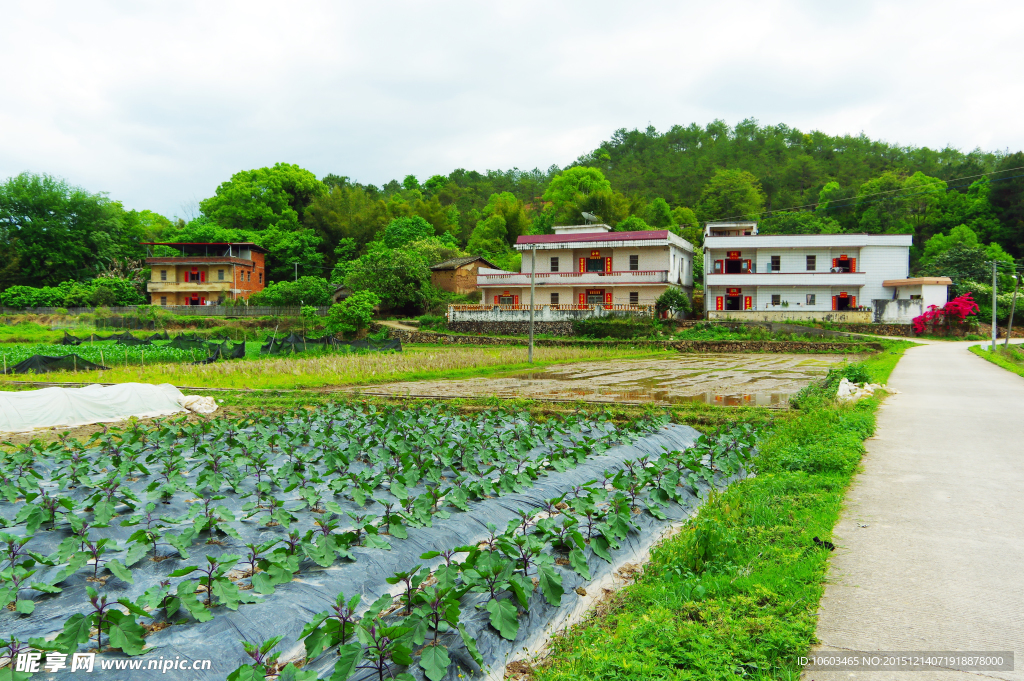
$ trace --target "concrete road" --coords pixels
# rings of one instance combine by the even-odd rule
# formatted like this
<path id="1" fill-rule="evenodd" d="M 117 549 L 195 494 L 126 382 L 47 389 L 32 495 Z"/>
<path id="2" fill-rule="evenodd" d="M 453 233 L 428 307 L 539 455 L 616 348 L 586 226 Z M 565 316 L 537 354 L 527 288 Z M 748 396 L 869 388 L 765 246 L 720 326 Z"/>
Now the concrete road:
<path id="1" fill-rule="evenodd" d="M 935 342 L 908 350 L 894 371 L 888 384 L 902 392 L 888 397 L 879 410 L 877 435 L 868 441 L 862 469 L 848 495 L 846 509 L 834 533 L 835 550 L 819 614 L 817 651 L 1014 651 L 1015 671 L 962 671 L 840 672 L 804 671 L 802 678 L 826 681 L 843 679 L 898 680 L 1024 679 L 1024 379 L 967 352 L 971 343 Z"/>

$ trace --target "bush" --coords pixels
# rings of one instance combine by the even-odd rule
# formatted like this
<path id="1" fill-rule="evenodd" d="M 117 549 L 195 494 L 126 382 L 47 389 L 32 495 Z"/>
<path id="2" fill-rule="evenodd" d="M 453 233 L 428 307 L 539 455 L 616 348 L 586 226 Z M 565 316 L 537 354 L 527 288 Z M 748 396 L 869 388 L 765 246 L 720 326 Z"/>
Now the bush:
<path id="1" fill-rule="evenodd" d="M 660 315 L 669 312 L 671 317 L 681 314 L 688 315 L 692 309 L 692 305 L 690 299 L 682 289 L 671 287 L 662 293 L 656 301 L 655 306 L 656 312 Z"/>
<path id="2" fill-rule="evenodd" d="M 628 315 L 618 315 L 601 318 L 595 318 L 573 321 L 573 330 L 575 335 L 593 338 L 617 338 L 628 339 L 653 336 L 660 328 L 660 324 L 653 318 Z"/>
<path id="3" fill-rule="evenodd" d="M 16 308 L 55 307 L 80 307 L 90 305 L 108 305 L 121 306 L 146 304 L 146 298 L 131 280 L 105 277 L 85 282 L 66 281 L 53 287 L 12 286 L 0 293 L 0 305 Z"/>
<path id="4" fill-rule="evenodd" d="M 332 332 L 351 334 L 368 327 L 372 319 L 374 308 L 380 304 L 380 298 L 375 294 L 369 291 L 360 291 L 353 294 L 341 302 L 333 305 L 328 315 L 328 327 Z"/>
<path id="5" fill-rule="evenodd" d="M 443 315 L 424 315 L 417 318 L 421 329 L 425 329 L 441 331 L 447 331 L 447 318 Z"/>
<path id="6" fill-rule="evenodd" d="M 264 290 L 253 294 L 249 298 L 249 305 L 284 306 L 293 306 L 308 305 L 319 306 L 331 304 L 334 287 L 324 277 L 304 276 L 295 281 L 281 281 L 268 284 Z"/>

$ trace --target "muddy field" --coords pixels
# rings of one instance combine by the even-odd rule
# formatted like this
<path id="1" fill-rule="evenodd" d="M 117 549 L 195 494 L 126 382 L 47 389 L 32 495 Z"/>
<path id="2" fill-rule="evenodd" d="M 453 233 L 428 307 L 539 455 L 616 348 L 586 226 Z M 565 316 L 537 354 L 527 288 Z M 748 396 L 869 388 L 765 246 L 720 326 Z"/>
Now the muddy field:
<path id="1" fill-rule="evenodd" d="M 669 358 L 607 361 L 552 366 L 535 372 L 522 372 L 501 376 L 451 380 L 401 382 L 360 387 L 357 391 L 365 394 L 452 397 L 487 397 L 577 400 L 624 403 L 653 403 L 670 404 L 696 402 L 730 406 L 787 406 L 789 397 L 811 382 L 824 376 L 833 365 L 862 360 L 856 355 L 715 354 L 687 354 Z"/>

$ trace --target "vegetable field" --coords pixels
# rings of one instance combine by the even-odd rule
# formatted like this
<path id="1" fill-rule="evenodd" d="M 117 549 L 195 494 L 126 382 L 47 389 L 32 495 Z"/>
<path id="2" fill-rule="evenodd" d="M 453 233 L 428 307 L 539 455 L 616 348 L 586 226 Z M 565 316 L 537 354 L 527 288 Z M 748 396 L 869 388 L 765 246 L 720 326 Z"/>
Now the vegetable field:
<path id="1" fill-rule="evenodd" d="M 86 444 L 66 438 L 45 446 L 37 443 L 0 451 L 0 603 L 0 664 L 34 648 L 50 658 L 93 650 L 103 659 L 162 658 L 213 659 L 213 669 L 192 676 L 210 679 L 313 679 L 458 678 L 501 667 L 512 652 L 531 643 L 558 611 L 586 593 L 585 587 L 660 527 L 686 517 L 703 491 L 739 476 L 752 451 L 753 433 L 743 425 L 708 437 L 653 416 L 619 427 L 603 416 L 576 415 L 540 423 L 500 409 L 466 417 L 440 408 L 386 409 L 355 403 L 238 419 L 173 420 L 97 432 Z M 161 672 L 143 667 L 129 678 L 156 678 Z M 8 668 L 16 680 L 30 675 Z"/>

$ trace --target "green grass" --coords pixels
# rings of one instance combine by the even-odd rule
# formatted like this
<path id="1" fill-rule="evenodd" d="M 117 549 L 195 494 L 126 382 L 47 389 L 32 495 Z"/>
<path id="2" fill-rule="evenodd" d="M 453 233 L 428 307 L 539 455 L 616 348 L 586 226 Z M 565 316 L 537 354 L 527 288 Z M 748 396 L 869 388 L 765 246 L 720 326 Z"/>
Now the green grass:
<path id="1" fill-rule="evenodd" d="M 535 679 L 549 681 L 584 679 L 798 679 L 801 671 L 795 660 L 815 642 L 816 615 L 823 588 L 830 552 L 814 544 L 813 537 L 829 538 L 842 510 L 845 492 L 864 452 L 863 441 L 874 432 L 877 397 L 849 405 L 815 400 L 810 408 L 779 417 L 760 443 L 755 476 L 733 485 L 723 493 L 712 497 L 681 533 L 657 546 L 641 578 L 615 595 L 605 611 L 556 638 L 546 661 L 535 672 Z M 885 382 L 909 342 L 891 342 L 885 351 L 867 359 L 860 368 L 876 382 Z"/>
<path id="2" fill-rule="evenodd" d="M 968 349 L 973 353 L 1000 367 L 1024 377 L 1024 350 L 1022 350 L 1020 345 L 1011 345 L 1005 349 L 1001 342 L 998 343 L 994 354 L 989 350 L 983 348 L 983 346 L 973 346 Z M 987 343 L 984 348 L 991 347 Z"/>
<path id="3" fill-rule="evenodd" d="M 238 389 L 291 389 L 362 385 L 396 381 L 446 379 L 490 375 L 494 373 L 546 367 L 554 364 L 634 358 L 673 357 L 674 351 L 624 347 L 537 347 L 534 351 L 534 364 L 526 363 L 526 347 L 480 346 L 408 346 L 402 353 L 337 353 L 320 355 L 311 353 L 289 356 L 260 357 L 252 360 L 221 361 L 207 365 L 194 366 L 186 363 L 137 366 L 114 366 L 107 372 L 60 372 L 11 376 L 10 380 L 56 382 L 134 382 L 169 383 L 180 386 Z"/>

